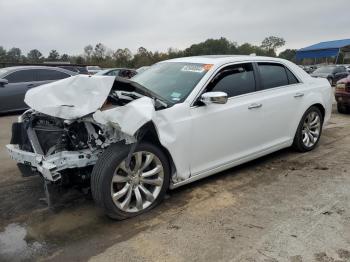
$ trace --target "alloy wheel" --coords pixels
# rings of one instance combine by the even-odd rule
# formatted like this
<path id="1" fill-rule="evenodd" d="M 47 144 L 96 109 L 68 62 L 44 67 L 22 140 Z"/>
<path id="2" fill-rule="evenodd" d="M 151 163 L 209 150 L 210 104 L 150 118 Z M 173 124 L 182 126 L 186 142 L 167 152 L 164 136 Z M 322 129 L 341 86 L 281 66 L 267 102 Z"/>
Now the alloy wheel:
<path id="1" fill-rule="evenodd" d="M 150 206 L 157 198 L 162 188 L 164 181 L 164 169 L 161 161 L 156 155 L 150 152 L 142 151 L 134 153 L 131 158 L 129 166 L 126 165 L 126 159 L 123 160 L 115 170 L 111 183 L 111 196 L 114 203 L 119 209 L 125 212 L 139 212 Z"/>
<path id="2" fill-rule="evenodd" d="M 306 117 L 303 124 L 302 133 L 302 140 L 304 145 L 309 148 L 315 145 L 317 142 L 320 136 L 321 126 L 321 118 L 317 112 L 313 111 L 311 111 Z"/>

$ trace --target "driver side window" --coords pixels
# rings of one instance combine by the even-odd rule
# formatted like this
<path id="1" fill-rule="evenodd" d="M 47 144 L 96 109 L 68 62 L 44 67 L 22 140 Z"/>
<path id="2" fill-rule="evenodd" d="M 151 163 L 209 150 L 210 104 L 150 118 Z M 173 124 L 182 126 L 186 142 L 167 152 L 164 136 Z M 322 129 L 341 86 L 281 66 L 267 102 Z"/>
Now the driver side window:
<path id="1" fill-rule="evenodd" d="M 254 92 L 256 87 L 255 84 L 255 80 L 253 66 L 251 63 L 246 63 L 242 64 L 234 65 L 226 67 L 219 72 L 213 79 L 208 86 L 207 91 L 216 92 L 220 91 L 227 93 L 228 97 L 232 97 Z"/>

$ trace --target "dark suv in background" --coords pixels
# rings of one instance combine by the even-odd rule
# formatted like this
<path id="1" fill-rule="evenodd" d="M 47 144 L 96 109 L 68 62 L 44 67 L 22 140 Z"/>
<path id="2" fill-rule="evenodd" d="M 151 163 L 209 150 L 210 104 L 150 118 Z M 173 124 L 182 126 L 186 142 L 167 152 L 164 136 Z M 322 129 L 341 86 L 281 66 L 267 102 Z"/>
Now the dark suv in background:
<path id="1" fill-rule="evenodd" d="M 342 114 L 350 113 L 350 75 L 349 77 L 342 79 L 339 81 L 337 83 L 335 91 L 335 98 L 337 102 L 337 108 L 339 113 L 344 113 Z"/>
<path id="2" fill-rule="evenodd" d="M 312 73 L 311 74 L 312 77 L 326 78 L 329 82 L 332 85 L 336 84 L 340 79 L 346 78 L 349 74 L 345 67 L 343 66 L 339 66 L 334 65 L 330 66 L 323 66 L 317 69 Z"/>
<path id="3" fill-rule="evenodd" d="M 16 67 L 9 67 L 0 69 L 0 113 L 23 110 L 27 109 L 28 107 L 24 102 L 24 98 L 25 94 L 29 89 L 37 86 L 69 77 L 77 74 L 77 73 L 67 70 L 61 68 L 41 66 L 20 66 Z"/>

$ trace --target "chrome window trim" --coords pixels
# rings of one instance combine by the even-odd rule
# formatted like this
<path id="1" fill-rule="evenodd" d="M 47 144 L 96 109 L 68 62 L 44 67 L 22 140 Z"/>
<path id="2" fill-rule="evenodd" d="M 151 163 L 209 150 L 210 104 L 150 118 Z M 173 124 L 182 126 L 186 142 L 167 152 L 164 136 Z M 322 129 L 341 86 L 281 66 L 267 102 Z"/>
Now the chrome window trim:
<path id="1" fill-rule="evenodd" d="M 228 100 L 239 97 L 250 95 L 266 91 L 278 89 L 288 87 L 286 86 L 291 86 L 300 85 L 304 83 L 300 78 L 300 77 L 296 75 L 294 71 L 284 63 L 282 62 L 270 60 L 241 60 L 243 61 L 239 61 L 226 63 L 217 68 L 203 85 L 202 87 L 194 99 L 190 104 L 190 108 L 195 108 L 199 107 L 193 104 L 198 100 L 198 99 L 208 84 L 216 75 L 219 71 L 225 67 L 233 65 L 251 63 L 257 63 L 255 64 L 262 63 L 272 63 L 284 66 L 285 67 L 294 75 L 299 82 L 299 83 L 281 86 L 276 87 L 268 89 L 258 90 L 257 91 L 241 95 L 232 97 L 229 97 Z"/>

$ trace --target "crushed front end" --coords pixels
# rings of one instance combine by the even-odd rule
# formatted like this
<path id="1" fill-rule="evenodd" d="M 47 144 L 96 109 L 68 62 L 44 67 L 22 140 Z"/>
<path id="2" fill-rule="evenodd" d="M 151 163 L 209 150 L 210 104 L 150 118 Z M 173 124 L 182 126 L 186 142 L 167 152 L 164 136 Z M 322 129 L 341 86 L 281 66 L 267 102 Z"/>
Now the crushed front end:
<path id="1" fill-rule="evenodd" d="M 104 149 L 112 143 L 124 140 L 128 143 L 134 142 L 132 137 L 125 134 L 108 125 L 102 125 L 98 123 L 90 116 L 76 120 L 65 120 L 40 113 L 33 110 L 29 110 L 20 117 L 18 122 L 13 124 L 11 143 L 6 146 L 11 158 L 15 160 L 23 176 L 29 176 L 37 174 L 42 175 L 45 180 L 55 182 L 63 179 L 67 176 L 71 181 L 73 176 L 78 176 L 82 179 L 88 179 L 93 166 Z"/>

